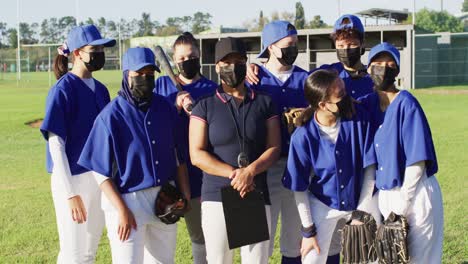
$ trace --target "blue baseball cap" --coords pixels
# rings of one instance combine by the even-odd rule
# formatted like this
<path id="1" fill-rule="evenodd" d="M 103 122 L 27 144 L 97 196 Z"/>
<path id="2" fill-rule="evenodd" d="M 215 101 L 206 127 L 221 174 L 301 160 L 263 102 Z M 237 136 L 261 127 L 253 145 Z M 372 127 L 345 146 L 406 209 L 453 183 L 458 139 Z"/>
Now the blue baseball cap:
<path id="1" fill-rule="evenodd" d="M 268 58 L 268 53 L 266 52 L 269 46 L 286 37 L 294 35 L 297 35 L 297 31 L 295 27 L 288 21 L 277 20 L 266 24 L 262 32 L 262 50 L 256 58 Z"/>
<path id="2" fill-rule="evenodd" d="M 106 47 L 110 47 L 115 46 L 117 40 L 113 39 L 103 39 L 98 29 L 93 25 L 84 25 L 78 26 L 73 28 L 69 33 L 67 40 L 67 45 L 69 50 L 72 51 L 87 45 L 95 46 L 102 45 Z"/>
<path id="3" fill-rule="evenodd" d="M 349 29 L 353 29 L 363 34 L 365 33 L 364 27 L 361 21 L 357 16 L 349 14 L 344 14 L 346 15 L 341 16 L 335 23 L 333 31 L 335 33 L 339 30 Z M 343 23 L 346 18 L 350 22 L 348 23 Z"/>
<path id="4" fill-rule="evenodd" d="M 385 42 L 382 43 L 377 45 L 372 48 L 369 53 L 368 58 L 368 64 L 369 66 L 372 61 L 372 60 L 380 54 L 385 52 L 392 56 L 396 63 L 399 68 L 400 66 L 400 53 L 394 46 L 389 43 Z"/>
<path id="5" fill-rule="evenodd" d="M 129 70 L 133 71 L 137 71 L 147 66 L 152 66 L 155 71 L 160 72 L 160 70 L 155 63 L 155 56 L 152 50 L 148 48 L 140 47 L 136 47 L 134 48 L 129 48 L 123 56 L 123 71 Z"/>

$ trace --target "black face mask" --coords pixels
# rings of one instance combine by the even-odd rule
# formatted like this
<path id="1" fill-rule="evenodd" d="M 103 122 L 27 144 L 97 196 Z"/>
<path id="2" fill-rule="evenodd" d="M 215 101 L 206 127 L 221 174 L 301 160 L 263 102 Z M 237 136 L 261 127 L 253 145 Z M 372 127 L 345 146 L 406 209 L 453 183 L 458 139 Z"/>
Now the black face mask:
<path id="1" fill-rule="evenodd" d="M 353 102 L 351 97 L 347 95 L 346 95 L 337 103 L 336 103 L 338 110 L 335 112 L 331 111 L 328 109 L 326 109 L 336 117 L 344 117 L 349 119 L 352 118 L 353 112 Z"/>
<path id="2" fill-rule="evenodd" d="M 195 58 L 180 62 L 182 63 L 178 63 L 178 68 L 181 75 L 186 78 L 191 80 L 192 79 L 200 72 L 200 58 Z"/>
<path id="3" fill-rule="evenodd" d="M 290 46 L 286 48 L 280 48 L 281 50 L 282 55 L 280 59 L 279 57 L 278 60 L 283 66 L 291 66 L 295 61 L 298 55 L 298 50 L 297 46 Z"/>
<path id="4" fill-rule="evenodd" d="M 336 49 L 338 60 L 342 63 L 348 67 L 353 67 L 360 60 L 361 54 L 361 47 L 357 47 L 359 48 L 338 49 Z"/>
<path id="5" fill-rule="evenodd" d="M 243 64 L 233 64 L 226 66 L 224 66 L 220 67 L 220 77 L 225 83 L 227 85 L 230 87 L 235 88 L 245 80 L 247 68 L 246 69 L 246 64 L 242 63 Z"/>
<path id="6" fill-rule="evenodd" d="M 88 71 L 92 72 L 95 71 L 102 69 L 105 63 L 105 53 L 103 52 L 88 52 L 82 51 L 89 54 L 89 60 L 90 61 L 86 62 L 83 61 Z"/>
<path id="7" fill-rule="evenodd" d="M 153 90 L 155 86 L 155 79 L 154 75 L 147 75 L 143 76 L 141 75 L 139 76 L 135 76 L 131 77 L 130 90 L 132 97 L 133 97 L 139 102 L 148 102 L 152 99 Z"/>
<path id="8" fill-rule="evenodd" d="M 370 69 L 371 73 L 370 74 L 371 79 L 373 80 L 375 90 L 385 91 L 389 90 L 389 89 L 394 83 L 398 74 L 399 74 L 399 70 L 396 68 L 392 68 L 387 66 L 383 66 L 373 65 Z"/>

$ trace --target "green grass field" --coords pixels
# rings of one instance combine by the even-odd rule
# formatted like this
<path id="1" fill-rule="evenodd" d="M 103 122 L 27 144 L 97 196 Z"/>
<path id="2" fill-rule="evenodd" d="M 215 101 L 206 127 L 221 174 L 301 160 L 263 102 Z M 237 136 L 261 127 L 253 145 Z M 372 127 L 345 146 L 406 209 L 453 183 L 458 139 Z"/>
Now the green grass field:
<path id="1" fill-rule="evenodd" d="M 58 239 L 56 229 L 55 217 L 50 190 L 50 179 L 45 170 L 45 143 L 38 130 L 25 125 L 26 122 L 43 117 L 45 100 L 49 87 L 47 73 L 25 73 L 21 82 L 16 82 L 14 74 L 0 75 L 0 160 L 1 164 L 0 177 L 0 263 L 54 263 L 58 252 Z M 444 263 L 468 263 L 468 231 L 467 204 L 464 199 L 468 199 L 468 156 L 466 152 L 468 148 L 468 86 L 442 87 L 414 91 L 429 119 L 437 151 L 439 166 L 438 178 L 443 192 L 445 220 Z M 191 263 L 191 249 L 185 225 L 182 220 L 179 226 L 177 253 L 177 263 Z M 111 97 L 115 97 L 120 85 L 121 77 L 117 71 L 97 72 L 95 77 L 100 80 L 109 88 Z M 107 237 L 103 235 L 97 258 L 97 263 L 110 263 L 110 251 Z M 280 256 L 277 244 L 271 263 L 279 263 Z M 445 92 L 434 93 L 433 90 L 441 90 Z M 239 256 L 235 258 L 239 263 Z"/>

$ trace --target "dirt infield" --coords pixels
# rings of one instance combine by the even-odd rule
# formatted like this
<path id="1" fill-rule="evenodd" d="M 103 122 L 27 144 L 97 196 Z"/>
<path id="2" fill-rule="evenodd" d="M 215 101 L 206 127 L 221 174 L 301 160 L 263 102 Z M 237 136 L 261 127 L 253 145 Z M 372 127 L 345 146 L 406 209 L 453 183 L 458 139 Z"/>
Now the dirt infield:
<path id="1" fill-rule="evenodd" d="M 42 125 L 43 120 L 42 118 L 38 118 L 40 119 L 36 119 L 31 121 L 26 122 L 25 125 L 27 125 L 33 128 L 40 128 L 41 124 Z"/>

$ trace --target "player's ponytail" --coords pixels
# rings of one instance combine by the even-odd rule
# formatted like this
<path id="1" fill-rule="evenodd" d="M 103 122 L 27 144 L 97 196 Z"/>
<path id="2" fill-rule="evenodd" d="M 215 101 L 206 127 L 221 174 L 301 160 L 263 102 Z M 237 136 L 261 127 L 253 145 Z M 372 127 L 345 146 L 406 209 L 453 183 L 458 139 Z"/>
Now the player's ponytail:
<path id="1" fill-rule="evenodd" d="M 57 49 L 58 53 L 54 60 L 53 68 L 54 74 L 57 80 L 59 79 L 68 72 L 68 57 L 70 54 L 70 52 L 65 42 L 62 46 Z"/>

